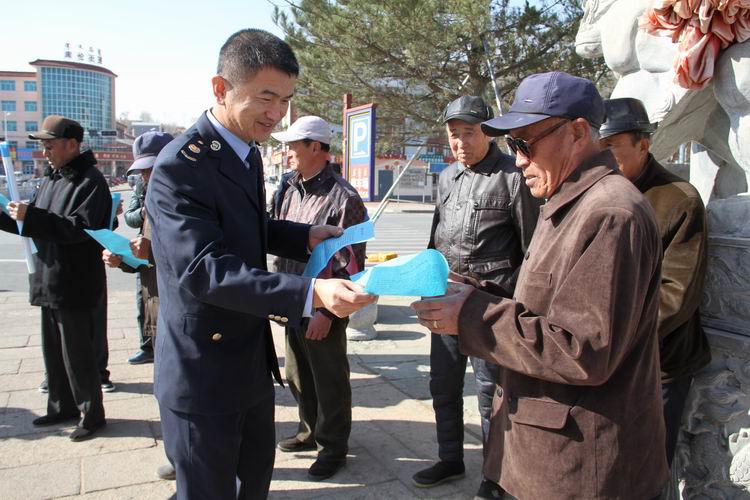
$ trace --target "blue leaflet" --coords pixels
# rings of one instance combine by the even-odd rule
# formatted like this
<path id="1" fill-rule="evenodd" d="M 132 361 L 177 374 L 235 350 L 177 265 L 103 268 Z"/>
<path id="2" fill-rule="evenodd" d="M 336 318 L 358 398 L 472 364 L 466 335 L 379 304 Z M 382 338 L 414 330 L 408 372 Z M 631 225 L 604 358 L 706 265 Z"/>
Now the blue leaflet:
<path id="1" fill-rule="evenodd" d="M 121 193 L 112 193 L 112 208 L 109 228 L 112 229 L 114 225 L 114 222 L 116 218 L 116 214 L 117 208 L 121 200 Z"/>
<path id="2" fill-rule="evenodd" d="M 445 294 L 447 290 L 449 268 L 445 257 L 435 249 L 427 249 L 417 254 L 399 257 L 370 268 L 351 277 L 353 281 L 363 286 L 366 292 L 375 295 L 402 296 L 420 296 L 424 297 L 441 296 Z"/>
<path id="3" fill-rule="evenodd" d="M 374 238 L 374 226 L 370 220 L 347 228 L 342 236 L 327 239 L 315 247 L 303 272 L 303 276 L 313 278 L 317 277 L 320 272 L 324 270 L 329 261 L 340 249 L 351 245 L 368 241 Z"/>
<path id="4" fill-rule="evenodd" d="M 142 265 L 149 265 L 149 261 L 135 258 L 130 248 L 130 241 L 126 238 L 107 229 L 94 230 L 84 229 L 89 235 L 105 248 L 114 254 L 122 257 L 124 263 L 135 269 Z"/>

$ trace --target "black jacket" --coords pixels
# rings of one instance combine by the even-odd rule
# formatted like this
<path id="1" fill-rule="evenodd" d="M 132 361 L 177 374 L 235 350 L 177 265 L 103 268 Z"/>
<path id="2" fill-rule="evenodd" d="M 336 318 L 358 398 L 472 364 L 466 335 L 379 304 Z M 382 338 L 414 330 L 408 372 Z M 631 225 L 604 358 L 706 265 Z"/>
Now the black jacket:
<path id="1" fill-rule="evenodd" d="M 39 252 L 34 256 L 36 271 L 29 276 L 31 305 L 55 308 L 86 308 L 95 307 L 106 289 L 105 270 L 101 256 L 102 247 L 83 230 L 108 228 L 112 209 L 112 201 L 110 192 L 102 173 L 95 167 L 96 161 L 91 151 L 85 151 L 58 171 L 47 169 L 45 177 L 28 208 L 23 225 L 23 236 L 32 237 Z M 0 217 L 0 229 L 14 233 L 18 233 L 16 223 L 4 212 Z"/>
<path id="2" fill-rule="evenodd" d="M 508 297 L 512 296 L 518 271 L 536 226 L 541 201 L 533 198 L 513 157 L 503 154 L 493 141 L 484 159 L 470 169 L 456 161 L 439 175 L 438 196 L 428 248 L 435 248 L 445 256 L 452 271 L 481 281 L 486 280 L 495 282 L 505 290 Z"/>

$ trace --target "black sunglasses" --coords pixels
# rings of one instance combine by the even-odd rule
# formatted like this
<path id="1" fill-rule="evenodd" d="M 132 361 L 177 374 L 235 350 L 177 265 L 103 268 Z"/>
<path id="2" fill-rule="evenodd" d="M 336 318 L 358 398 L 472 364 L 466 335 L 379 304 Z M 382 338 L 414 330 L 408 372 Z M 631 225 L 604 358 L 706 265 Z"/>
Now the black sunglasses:
<path id="1" fill-rule="evenodd" d="M 570 122 L 570 120 L 566 119 L 546 129 L 535 137 L 527 141 L 523 139 L 515 138 L 509 135 L 505 135 L 506 142 L 508 146 L 515 155 L 520 151 L 526 158 L 531 158 L 531 146 L 545 137 L 549 135 L 566 124 Z"/>

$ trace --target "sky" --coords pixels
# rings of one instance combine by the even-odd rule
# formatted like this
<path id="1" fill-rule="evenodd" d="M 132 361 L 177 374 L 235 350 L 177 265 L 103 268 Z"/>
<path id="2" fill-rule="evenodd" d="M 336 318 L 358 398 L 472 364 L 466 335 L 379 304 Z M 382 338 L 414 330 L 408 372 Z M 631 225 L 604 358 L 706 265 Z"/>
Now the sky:
<path id="1" fill-rule="evenodd" d="M 127 112 L 130 119 L 137 119 L 143 111 L 149 112 L 156 121 L 188 126 L 212 103 L 210 79 L 215 73 L 219 49 L 229 35 L 243 28 L 261 28 L 283 37 L 281 30 L 272 23 L 273 3 L 283 8 L 287 5 L 283 0 L 206 0 L 129 0 L 123 1 L 93 0 L 7 0 L 3 9 L 2 45 L 0 71 L 33 71 L 28 63 L 36 59 L 63 59 L 66 42 L 101 49 L 104 66 L 118 75 L 115 85 L 116 117 Z"/>

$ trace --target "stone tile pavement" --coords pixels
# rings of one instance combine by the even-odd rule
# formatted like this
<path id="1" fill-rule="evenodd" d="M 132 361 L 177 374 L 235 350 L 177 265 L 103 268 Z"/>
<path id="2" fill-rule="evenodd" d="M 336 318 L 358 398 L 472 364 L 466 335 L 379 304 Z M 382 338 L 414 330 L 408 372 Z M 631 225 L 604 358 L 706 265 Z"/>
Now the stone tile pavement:
<path id="1" fill-rule="evenodd" d="M 0 499 L 82 498 L 89 499 L 166 499 L 174 493 L 174 482 L 159 481 L 154 470 L 165 462 L 157 406 L 152 394 L 152 365 L 131 366 L 125 361 L 137 346 L 137 332 L 134 314 L 134 294 L 114 291 L 109 298 L 110 370 L 118 391 L 104 395 L 108 425 L 96 439 L 74 444 L 67 437 L 73 426 L 33 428 L 31 420 L 45 411 L 47 398 L 36 390 L 45 375 L 40 345 L 39 309 L 28 305 L 26 293 L 1 292 L 0 313 L 4 326 L 0 334 Z M 429 397 L 429 333 L 418 324 L 408 305 L 411 300 L 381 298 L 377 340 L 349 344 L 353 392 L 353 426 L 347 466 L 331 479 L 317 483 L 306 480 L 306 470 L 316 457 L 314 452 L 288 454 L 277 452 L 270 497 L 281 499 L 337 498 L 350 499 L 472 498 L 480 482 L 481 434 L 470 364 L 466 379 L 465 415 L 466 479 L 426 490 L 413 487 L 410 476 L 436 459 L 434 416 Z M 297 420 L 296 406 L 288 389 L 277 388 L 276 399 L 277 439 L 294 434 Z M 275 327 L 274 334 L 281 363 L 284 355 L 283 329 Z"/>

